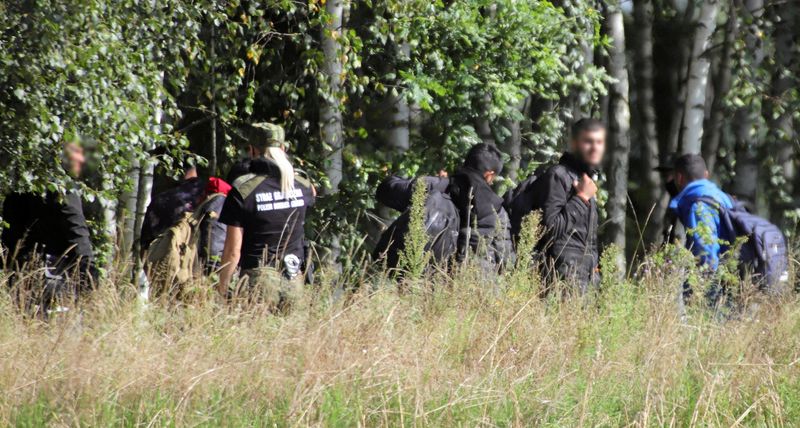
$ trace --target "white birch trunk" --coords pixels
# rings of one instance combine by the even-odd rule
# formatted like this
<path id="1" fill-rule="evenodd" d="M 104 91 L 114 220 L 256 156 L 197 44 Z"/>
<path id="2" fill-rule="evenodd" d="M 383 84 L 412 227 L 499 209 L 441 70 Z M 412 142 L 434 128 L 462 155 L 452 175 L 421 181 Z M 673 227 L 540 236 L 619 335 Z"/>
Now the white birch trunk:
<path id="1" fill-rule="evenodd" d="M 322 47 L 324 58 L 322 70 L 325 77 L 325 87 L 322 92 L 321 98 L 320 124 L 323 142 L 328 150 L 326 170 L 330 184 L 330 189 L 326 189 L 326 193 L 333 194 L 337 192 L 342 176 L 342 164 L 343 130 L 341 109 L 339 105 L 341 94 L 341 77 L 343 66 L 340 57 L 340 46 L 337 40 L 341 35 L 345 0 L 331 0 L 325 3 L 326 12 L 328 16 L 323 28 L 322 41 Z"/>
<path id="2" fill-rule="evenodd" d="M 609 136 L 610 150 L 608 162 L 608 187 L 609 195 L 606 207 L 608 215 L 606 230 L 607 241 L 616 245 L 620 248 L 621 259 L 616 261 L 623 272 L 625 267 L 626 223 L 626 211 L 628 199 L 627 191 L 629 166 L 630 136 L 629 81 L 625 45 L 625 36 L 623 15 L 618 5 L 609 5 L 606 18 L 607 30 L 613 41 L 609 51 L 608 73 L 617 81 L 609 86 Z"/>
<path id="3" fill-rule="evenodd" d="M 123 213 L 124 221 L 122 225 L 122 238 L 120 244 L 120 249 L 125 256 L 130 256 L 135 242 L 134 238 L 135 234 L 136 207 L 138 196 L 139 183 L 141 172 L 141 163 L 139 159 L 134 159 L 131 170 L 132 188 L 122 196 L 120 205 L 123 207 Z"/>
<path id="4" fill-rule="evenodd" d="M 698 18 L 696 24 L 689 63 L 686 87 L 686 97 L 683 109 L 681 153 L 701 153 L 707 89 L 709 77 L 710 61 L 706 53 L 711 45 L 713 33 L 716 27 L 716 19 L 719 8 L 719 0 L 704 0 L 701 4 Z"/>
<path id="5" fill-rule="evenodd" d="M 343 67 L 340 46 L 338 40 L 343 30 L 343 19 L 346 0 L 328 0 L 325 4 L 327 17 L 322 29 L 322 49 L 324 57 L 322 69 L 324 77 L 324 86 L 321 91 L 320 118 L 321 137 L 327 153 L 325 171 L 329 181 L 330 187 L 322 190 L 327 195 L 337 194 L 343 175 L 343 163 L 342 154 L 344 143 L 343 122 L 340 104 Z M 339 237 L 335 234 L 331 238 L 329 259 L 335 264 L 340 252 Z"/>

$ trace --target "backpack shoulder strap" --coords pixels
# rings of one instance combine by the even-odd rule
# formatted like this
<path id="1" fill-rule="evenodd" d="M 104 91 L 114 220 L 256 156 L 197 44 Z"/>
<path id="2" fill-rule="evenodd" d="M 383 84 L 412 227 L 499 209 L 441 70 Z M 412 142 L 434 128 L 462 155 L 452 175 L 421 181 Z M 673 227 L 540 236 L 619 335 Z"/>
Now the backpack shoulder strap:
<path id="1" fill-rule="evenodd" d="M 234 181 L 233 186 L 241 195 L 243 199 L 248 197 L 267 177 L 263 175 L 258 175 L 251 173 L 242 176 L 238 178 Z"/>
<path id="2" fill-rule="evenodd" d="M 692 203 L 702 202 L 719 211 L 727 210 L 727 208 L 714 198 L 707 196 L 700 196 L 692 199 Z"/>
<path id="3" fill-rule="evenodd" d="M 215 193 L 206 197 L 206 199 L 199 205 L 195 209 L 193 213 L 194 221 L 201 222 L 204 218 L 210 214 L 206 212 L 205 208 L 214 201 L 220 197 L 226 196 L 222 193 Z"/>

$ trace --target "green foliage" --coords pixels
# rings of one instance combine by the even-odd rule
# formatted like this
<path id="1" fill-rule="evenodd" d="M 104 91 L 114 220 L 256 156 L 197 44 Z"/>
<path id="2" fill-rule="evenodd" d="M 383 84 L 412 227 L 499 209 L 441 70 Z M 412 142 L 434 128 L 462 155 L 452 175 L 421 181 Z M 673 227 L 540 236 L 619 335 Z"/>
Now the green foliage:
<path id="1" fill-rule="evenodd" d="M 192 17 L 175 2 L 153 4 L 135 1 L 110 2 L 102 1 L 37 0 L 29 2 L 10 2 L 0 17 L 0 121 L 0 145 L 2 152 L 0 167 L 0 182 L 15 189 L 37 191 L 63 191 L 73 185 L 61 164 L 63 142 L 81 140 L 90 146 L 99 162 L 93 163 L 95 181 L 88 187 L 90 199 L 97 191 L 111 195 L 129 184 L 132 161 L 146 157 L 145 150 L 156 145 L 179 146 L 185 141 L 172 135 L 170 124 L 162 120 L 163 116 L 174 117 L 178 115 L 175 105 L 164 92 L 163 81 L 167 75 L 180 87 L 183 67 L 181 55 L 192 47 L 192 41 L 181 35 L 192 31 Z M 181 26 L 186 31 L 173 31 L 173 26 Z"/>
<path id="2" fill-rule="evenodd" d="M 427 249 L 429 238 L 426 228 L 425 220 L 426 216 L 425 210 L 425 206 L 427 195 L 427 189 L 425 180 L 416 180 L 415 187 L 412 197 L 410 212 L 409 229 L 405 239 L 405 247 L 399 255 L 399 260 L 398 265 L 405 273 L 405 278 L 412 281 L 421 279 L 431 257 L 431 253 Z"/>
<path id="3" fill-rule="evenodd" d="M 523 219 L 516 249 L 517 253 L 516 262 L 509 281 L 513 289 L 522 292 L 529 292 L 538 293 L 541 279 L 534 258 L 535 247 L 543 235 L 543 230 L 541 226 L 541 211 L 534 211 L 526 215 Z"/>
<path id="4" fill-rule="evenodd" d="M 370 3 L 376 16 L 375 21 L 369 28 L 370 39 L 365 41 L 365 53 L 380 52 L 394 45 L 408 45 L 408 53 L 398 53 L 392 70 L 378 77 L 377 92 L 396 91 L 423 110 L 441 146 L 435 150 L 449 160 L 458 158 L 473 139 L 463 137 L 473 135 L 472 123 L 481 118 L 493 123 L 498 138 L 505 130 L 497 124 L 500 119 L 523 119 L 517 105 L 527 96 L 554 101 L 574 91 L 586 91 L 589 103 L 604 91 L 605 73 L 574 54 L 584 44 L 591 46 L 602 43 L 598 33 L 584 31 L 587 21 L 591 29 L 599 24 L 599 14 L 581 1 L 567 12 L 546 1 L 480 0 L 467 2 L 393 1 Z M 543 133 L 532 137 L 533 149 L 554 148 L 561 134 L 560 124 L 547 123 L 555 116 L 546 114 L 541 120 Z M 430 151 L 430 139 L 425 139 L 419 149 Z"/>
<path id="5" fill-rule="evenodd" d="M 323 189 L 329 185 L 326 169 L 329 150 L 320 139 L 319 110 L 322 99 L 337 102 L 344 119 L 343 182 L 337 197 L 320 199 L 309 225 L 329 236 L 333 221 L 338 234 L 351 235 L 364 228 L 367 216 L 353 215 L 374 208 L 373 185 L 390 167 L 413 175 L 454 167 L 468 147 L 480 140 L 473 126 L 478 118 L 489 120 L 497 139 L 505 136 L 502 119 L 524 119 L 516 106 L 526 96 L 555 102 L 576 91 L 586 95 L 589 104 L 602 93 L 606 74 L 576 53 L 581 47 L 605 44 L 597 31 L 600 15 L 583 1 L 560 8 L 546 1 L 482 0 L 456 3 L 388 0 L 351 3 L 346 27 L 332 33 L 321 30 L 327 18 L 322 1 L 261 0 L 232 2 L 170 0 L 158 2 L 91 0 L 38 0 L 6 5 L 0 21 L 0 139 L 3 155 L 0 164 L 0 182 L 15 190 L 62 191 L 75 185 L 60 166 L 61 142 L 77 138 L 93 141 L 95 171 L 81 183 L 89 200 L 100 194 L 112 201 L 131 184 L 133 163 L 146 159 L 153 147 L 166 147 L 171 155 L 158 157 L 168 174 L 175 170 L 177 154 L 188 147 L 203 158 L 219 157 L 218 170 L 205 173 L 224 175 L 226 166 L 238 156 L 237 127 L 245 122 L 269 120 L 285 126 L 296 162 Z M 394 97 L 415 106 L 415 131 L 411 133 L 411 150 L 402 154 L 388 146 L 383 104 Z M 526 135 L 524 157 L 555 152 L 567 110 L 559 107 L 542 114 L 535 125 L 541 132 Z M 325 88 L 321 40 L 335 36 L 343 66 L 341 93 L 331 94 Z M 216 123 L 217 151 L 209 146 L 212 120 Z"/>

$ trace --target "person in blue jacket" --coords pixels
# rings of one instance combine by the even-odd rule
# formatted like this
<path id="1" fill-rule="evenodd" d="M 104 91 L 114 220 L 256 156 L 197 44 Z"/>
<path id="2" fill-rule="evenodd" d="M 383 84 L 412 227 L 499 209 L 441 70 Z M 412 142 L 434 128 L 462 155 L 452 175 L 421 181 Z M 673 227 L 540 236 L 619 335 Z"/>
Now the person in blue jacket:
<path id="1" fill-rule="evenodd" d="M 732 199 L 714 183 L 708 179 L 708 173 L 705 162 L 700 155 L 692 154 L 687 154 L 678 158 L 675 163 L 675 180 L 680 192 L 670 202 L 669 207 L 678 217 L 687 231 L 687 238 L 686 245 L 698 259 L 699 265 L 708 267 L 712 272 L 717 269 L 721 255 L 727 248 L 727 243 L 733 239 L 720 226 L 719 205 L 732 210 L 733 206 Z M 712 204 L 712 199 L 716 204 Z"/>
<path id="2" fill-rule="evenodd" d="M 718 268 L 721 256 L 728 248 L 728 244 L 735 239 L 720 225 L 719 207 L 730 209 L 734 206 L 733 200 L 714 183 L 708 179 L 709 174 L 703 158 L 696 154 L 685 154 L 675 160 L 674 175 L 679 192 L 670 202 L 669 207 L 686 229 L 686 246 L 695 256 L 705 274 L 712 275 Z M 710 305 L 716 306 L 725 291 L 714 280 L 706 295 Z M 693 293 L 688 284 L 684 284 L 683 295 L 685 299 Z"/>

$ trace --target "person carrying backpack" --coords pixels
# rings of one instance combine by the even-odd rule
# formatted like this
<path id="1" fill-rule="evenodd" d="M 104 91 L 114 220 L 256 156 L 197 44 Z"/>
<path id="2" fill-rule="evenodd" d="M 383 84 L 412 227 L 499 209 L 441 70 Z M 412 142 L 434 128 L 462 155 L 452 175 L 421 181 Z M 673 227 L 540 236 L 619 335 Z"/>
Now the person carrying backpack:
<path id="1" fill-rule="evenodd" d="M 464 164 L 450 177 L 447 191 L 459 212 L 460 222 L 456 258 L 461 263 L 469 256 L 475 257 L 483 270 L 487 272 L 496 272 L 512 264 L 516 258 L 511 238 L 511 229 L 509 216 L 503 205 L 503 198 L 496 194 L 491 186 L 496 178 L 502 171 L 503 165 L 501 153 L 497 147 L 491 144 L 482 143 L 471 147 L 465 157 Z"/>
<path id="2" fill-rule="evenodd" d="M 432 252 L 432 263 L 446 263 L 456 252 L 460 221 L 458 212 L 447 192 L 449 181 L 446 176 L 433 177 L 429 176 L 416 179 L 408 179 L 392 175 L 383 180 L 376 191 L 376 199 L 383 204 L 401 212 L 400 216 L 383 232 L 373 252 L 373 259 L 384 263 L 389 270 L 398 267 L 400 256 L 405 248 L 405 237 L 409 230 L 411 201 L 418 180 L 424 180 L 426 188 L 425 215 L 425 227 L 429 239 L 425 250 Z"/>
<path id="3" fill-rule="evenodd" d="M 385 258 L 388 268 L 396 267 L 397 255 L 404 247 L 405 234 L 408 230 L 409 215 L 408 210 L 417 179 L 425 180 L 428 193 L 425 216 L 426 225 L 430 241 L 427 248 L 433 252 L 434 263 L 448 260 L 455 255 L 456 262 L 464 262 L 468 256 L 475 257 L 483 270 L 487 272 L 497 272 L 509 263 L 513 263 L 515 257 L 511 241 L 509 217 L 503 205 L 503 199 L 497 195 L 491 187 L 493 180 L 502 170 L 501 152 L 493 145 L 482 143 L 472 147 L 465 157 L 463 165 L 450 177 L 442 173 L 437 177 L 428 176 L 415 179 L 407 179 L 393 176 L 386 179 L 379 186 L 376 195 L 378 201 L 390 207 L 404 212 L 383 234 L 374 253 L 377 259 Z"/>
<path id="4" fill-rule="evenodd" d="M 739 256 L 740 271 L 752 274 L 763 290 L 773 293 L 780 293 L 788 262 L 786 239 L 778 228 L 764 219 L 747 212 L 742 203 L 736 201 L 724 192 L 714 183 L 708 179 L 709 174 L 702 156 L 695 154 L 685 154 L 675 160 L 675 181 L 680 191 L 670 202 L 669 208 L 677 215 L 687 232 L 686 245 L 697 258 L 698 264 L 709 273 L 715 272 L 719 265 L 721 256 L 729 249 L 729 245 L 740 237 L 747 237 Z M 720 285 L 715 283 L 708 291 L 707 297 L 711 306 L 716 306 L 726 293 Z"/>
<path id="5" fill-rule="evenodd" d="M 140 248 L 142 253 L 150 247 L 151 242 L 183 218 L 185 213 L 194 211 L 203 200 L 203 196 L 205 192 L 206 182 L 200 178 L 194 165 L 189 165 L 184 169 L 182 179 L 178 185 L 157 194 L 153 197 L 147 208 L 142 225 L 140 237 Z"/>
<path id="6" fill-rule="evenodd" d="M 303 285 L 302 267 L 305 261 L 304 240 L 304 227 L 307 210 L 314 204 L 315 190 L 309 181 L 297 175 L 285 152 L 288 145 L 285 140 L 283 127 L 268 123 L 257 123 L 249 126 L 245 134 L 248 152 L 251 156 L 250 173 L 236 179 L 224 203 L 219 221 L 227 226 L 218 291 L 226 297 L 233 293 L 252 300 L 261 301 L 272 307 L 285 310 L 301 297 Z M 241 270 L 241 276 L 244 281 L 238 289 L 232 288 L 230 282 L 238 266 Z"/>
<path id="7" fill-rule="evenodd" d="M 603 123 L 594 119 L 581 119 L 572 126 L 569 151 L 564 153 L 557 164 L 540 170 L 524 181 L 506 197 L 506 205 L 510 210 L 515 236 L 519 233 L 523 218 L 533 211 L 541 211 L 544 234 L 536 246 L 535 253 L 544 257 L 545 274 L 555 274 L 571 283 L 579 294 L 585 294 L 597 281 L 596 270 L 599 262 L 598 241 L 598 219 L 596 175 L 604 156 L 606 131 Z"/>

